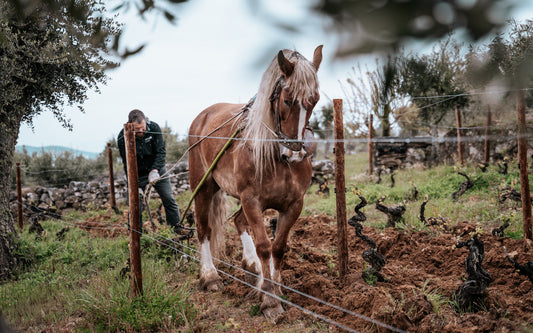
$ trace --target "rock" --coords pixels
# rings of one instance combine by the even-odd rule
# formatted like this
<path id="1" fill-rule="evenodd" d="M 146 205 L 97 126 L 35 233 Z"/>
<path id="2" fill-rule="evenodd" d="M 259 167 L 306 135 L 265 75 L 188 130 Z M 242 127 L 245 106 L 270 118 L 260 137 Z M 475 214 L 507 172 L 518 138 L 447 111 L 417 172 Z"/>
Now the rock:
<path id="1" fill-rule="evenodd" d="M 86 184 L 85 182 L 77 181 L 71 181 L 69 184 L 69 189 L 76 191 L 76 192 L 86 188 Z"/>

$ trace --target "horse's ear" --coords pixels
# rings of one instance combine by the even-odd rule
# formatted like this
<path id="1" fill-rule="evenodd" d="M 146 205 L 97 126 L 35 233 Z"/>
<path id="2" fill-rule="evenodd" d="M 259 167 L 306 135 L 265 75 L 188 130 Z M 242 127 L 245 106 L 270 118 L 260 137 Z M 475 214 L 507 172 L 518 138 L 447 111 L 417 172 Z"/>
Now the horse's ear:
<path id="1" fill-rule="evenodd" d="M 318 71 L 320 65 L 322 60 L 322 51 L 323 45 L 320 45 L 315 49 L 313 59 L 313 64 L 316 70 Z"/>
<path id="2" fill-rule="evenodd" d="M 289 77 L 293 72 L 294 68 L 294 64 L 289 61 L 284 55 L 282 50 L 280 50 L 278 54 L 278 63 L 281 70 L 283 74 L 287 77 Z"/>

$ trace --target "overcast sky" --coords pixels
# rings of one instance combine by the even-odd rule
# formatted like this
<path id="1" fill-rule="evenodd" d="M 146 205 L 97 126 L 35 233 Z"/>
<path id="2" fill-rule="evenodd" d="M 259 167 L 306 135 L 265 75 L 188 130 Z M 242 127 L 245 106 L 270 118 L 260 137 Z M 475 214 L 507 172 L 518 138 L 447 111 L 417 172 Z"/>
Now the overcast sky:
<path id="1" fill-rule="evenodd" d="M 269 62 L 281 48 L 295 49 L 311 60 L 315 47 L 322 44 L 324 59 L 318 74 L 321 88 L 321 99 L 316 110 L 334 98 L 344 98 L 339 82 L 349 76 L 352 67 L 359 62 L 368 61 L 369 57 L 333 61 L 333 53 L 336 47 L 335 35 L 324 33 L 323 22 L 307 17 L 302 17 L 302 13 L 293 2 L 282 0 L 260 1 L 264 6 L 285 7 L 280 12 L 291 13 L 295 19 L 306 23 L 302 27 L 303 33 L 296 34 L 274 28 L 268 17 L 269 8 L 262 10 L 260 15 L 255 15 L 249 6 L 249 0 L 192 0 L 177 8 L 178 20 L 176 25 L 170 25 L 162 18 L 145 23 L 136 17 L 123 19 L 127 24 L 125 39 L 131 49 L 140 43 L 147 42 L 146 48 L 138 55 L 128 58 L 119 68 L 109 72 L 109 83 L 101 88 L 101 94 L 91 92 L 84 106 L 87 113 L 81 113 L 75 108 L 67 108 L 66 112 L 74 127 L 72 132 L 62 128 L 49 112 L 34 118 L 34 133 L 25 123 L 21 127 L 17 144 L 36 146 L 59 145 L 92 152 L 101 152 L 109 139 L 116 136 L 123 127 L 130 110 L 137 108 L 162 126 L 166 123 L 181 136 L 185 136 L 191 123 L 196 115 L 208 106 L 218 102 L 245 103 L 256 93 L 263 73 Z M 523 10 L 516 19 L 526 19 Z"/>
<path id="2" fill-rule="evenodd" d="M 21 128 L 17 144 L 37 146 L 58 145 L 94 152 L 101 152 L 110 138 L 116 137 L 126 121 L 130 110 L 137 108 L 162 126 L 167 123 L 175 133 L 184 136 L 195 116 L 208 106 L 218 102 L 245 103 L 256 93 L 263 73 L 267 66 L 281 48 L 296 49 L 310 60 L 317 45 L 324 44 L 324 60 L 318 74 L 321 86 L 322 104 L 327 103 L 327 98 L 342 98 L 337 79 L 347 75 L 349 68 L 348 61 L 332 64 L 335 41 L 333 36 L 326 36 L 319 22 L 310 23 L 311 27 L 302 34 L 294 34 L 274 29 L 266 18 L 254 15 L 246 0 L 211 1 L 207 0 L 194 0 L 179 6 L 177 25 L 170 25 L 162 18 L 144 23 L 137 17 L 127 20 L 126 43 L 133 48 L 140 43 L 147 42 L 146 48 L 138 55 L 128 58 L 119 68 L 108 73 L 110 78 L 99 94 L 91 92 L 84 106 L 86 113 L 82 114 L 75 108 L 67 108 L 67 114 L 75 128 L 71 132 L 63 128 L 50 113 L 44 113 L 34 119 L 34 132 L 24 123 Z M 288 6 L 284 0 L 275 1 L 281 5 Z M 293 8 L 286 12 L 301 13 Z"/>

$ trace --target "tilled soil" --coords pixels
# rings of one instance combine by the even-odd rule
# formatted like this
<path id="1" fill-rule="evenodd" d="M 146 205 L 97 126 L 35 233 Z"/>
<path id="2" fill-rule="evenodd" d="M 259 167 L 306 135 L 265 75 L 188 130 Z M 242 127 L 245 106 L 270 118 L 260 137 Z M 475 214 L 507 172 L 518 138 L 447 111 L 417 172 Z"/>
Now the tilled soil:
<path id="1" fill-rule="evenodd" d="M 293 229 L 287 246 L 282 274 L 283 285 L 321 300 L 321 303 L 287 289 L 283 290 L 284 298 L 297 305 L 356 331 L 369 332 L 391 331 L 382 325 L 409 332 L 512 332 L 533 330 L 533 284 L 527 277 L 518 274 L 505 256 L 503 246 L 521 265 L 533 260 L 533 251 L 524 240 L 496 237 L 486 231 L 479 236 L 485 247 L 485 256 L 482 265 L 492 278 L 485 300 L 475 311 L 458 310 L 453 306 L 454 294 L 466 279 L 465 261 L 469 253 L 468 247 L 457 248 L 453 245 L 458 239 L 467 240 L 478 227 L 468 223 L 460 223 L 447 232 L 437 229 L 426 232 L 400 230 L 392 228 L 380 229 L 364 226 L 363 233 L 375 241 L 379 252 L 386 257 L 386 264 L 381 271 L 386 281 L 366 282 L 362 275 L 366 263 L 361 255 L 369 246 L 355 235 L 353 227 L 348 226 L 349 271 L 343 282 L 339 279 L 337 266 L 337 227 L 335 219 L 324 215 L 299 218 Z M 282 332 L 323 330 L 328 331 L 342 330 L 289 305 L 284 305 L 286 312 L 275 325 L 263 317 L 250 314 L 250 309 L 260 304 L 259 298 L 251 295 L 251 288 L 223 275 L 225 287 L 223 291 L 211 294 L 200 290 L 195 285 L 191 299 L 199 310 L 198 322 L 192 325 L 195 331 L 213 331 L 248 332 L 277 331 Z M 239 267 L 242 256 L 240 240 L 234 231 L 227 234 L 226 260 Z M 218 266 L 241 280 L 247 280 L 242 270 Z M 92 228 L 88 230 L 95 235 L 100 232 L 94 226 L 98 219 L 94 219 L 88 223 Z M 101 236 L 112 237 L 123 230 L 118 229 L 111 234 Z M 265 227 L 268 228 L 268 215 L 265 219 Z M 151 228 L 146 221 L 143 227 Z"/>
<path id="2" fill-rule="evenodd" d="M 362 233 L 376 242 L 379 252 L 385 256 L 387 261 L 381 272 L 385 278 L 384 282 L 367 283 L 361 274 L 366 264 L 361 255 L 369 246 L 355 236 L 354 228 L 348 226 L 349 271 L 344 282 L 340 281 L 337 271 L 337 226 L 335 220 L 325 215 L 299 218 L 292 232 L 285 258 L 282 276 L 284 285 L 347 310 L 341 311 L 287 290 L 283 291 L 289 301 L 357 331 L 388 331 L 384 327 L 349 313 L 355 313 L 404 331 L 415 332 L 507 332 L 533 330 L 533 286 L 527 277 L 518 274 L 505 256 L 503 246 L 521 265 L 533 259 L 533 253 L 523 240 L 495 237 L 489 233 L 484 233 L 480 236 L 485 246 L 485 256 L 482 267 L 491 274 L 493 280 L 490 284 L 484 304 L 475 312 L 459 311 L 450 304 L 456 291 L 466 279 L 465 262 L 469 252 L 468 247 L 458 248 L 454 246 L 460 234 L 465 241 L 476 228 L 468 223 L 459 223 L 449 234 L 436 230 L 430 234 L 426 232 L 407 232 L 390 228 L 379 230 L 365 226 Z M 285 318 L 290 321 L 310 317 L 301 311 L 288 309 Z M 233 282 L 228 285 L 228 294 L 241 297 L 243 287 Z"/>

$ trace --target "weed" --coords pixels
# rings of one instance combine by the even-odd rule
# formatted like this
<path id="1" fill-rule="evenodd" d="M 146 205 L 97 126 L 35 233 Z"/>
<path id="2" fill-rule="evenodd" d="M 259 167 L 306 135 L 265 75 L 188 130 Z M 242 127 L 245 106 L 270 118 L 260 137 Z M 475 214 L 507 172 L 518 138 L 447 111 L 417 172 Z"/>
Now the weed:
<path id="1" fill-rule="evenodd" d="M 335 270 L 335 268 L 336 266 L 334 261 L 330 259 L 329 259 L 327 263 L 327 265 L 329 269 L 331 275 L 333 275 Z"/>
<path id="2" fill-rule="evenodd" d="M 377 276 L 371 272 L 372 271 L 368 269 L 368 265 L 365 261 L 363 264 L 363 277 L 365 281 L 368 285 L 375 286 L 378 280 L 378 276 Z"/>
<path id="3" fill-rule="evenodd" d="M 124 237 L 109 239 L 88 237 L 86 232 L 77 228 L 71 228 L 62 241 L 56 240 L 55 233 L 64 227 L 64 221 L 42 221 L 46 233 L 40 242 L 36 242 L 33 235 L 24 230 L 18 236 L 16 254 L 18 261 L 22 263 L 15 272 L 17 279 L 0 284 L 0 308 L 5 319 L 12 325 L 22 331 L 47 323 L 49 325 L 61 325 L 70 317 L 85 318 L 77 325 L 76 330 L 103 331 L 153 331 L 183 329 L 190 330 L 189 324 L 197 315 L 188 301 L 188 283 L 186 279 L 179 287 L 172 281 L 176 280 L 174 267 L 159 260 L 156 247 L 153 243 L 145 242 L 146 250 L 143 254 L 143 279 L 144 295 L 130 300 L 130 279 L 119 278 L 119 272 L 128 256 L 128 239 Z"/>
<path id="4" fill-rule="evenodd" d="M 421 291 L 432 305 L 433 309 L 433 310 L 437 316 L 441 316 L 444 310 L 443 308 L 445 304 L 449 303 L 448 302 L 447 298 L 440 294 L 438 288 L 431 289 L 428 287 L 429 279 L 427 279 L 424 283 Z"/>
<path id="5" fill-rule="evenodd" d="M 254 316 L 259 316 L 261 314 L 260 305 L 252 305 L 249 311 L 248 310 L 249 315 L 253 317 Z"/>

